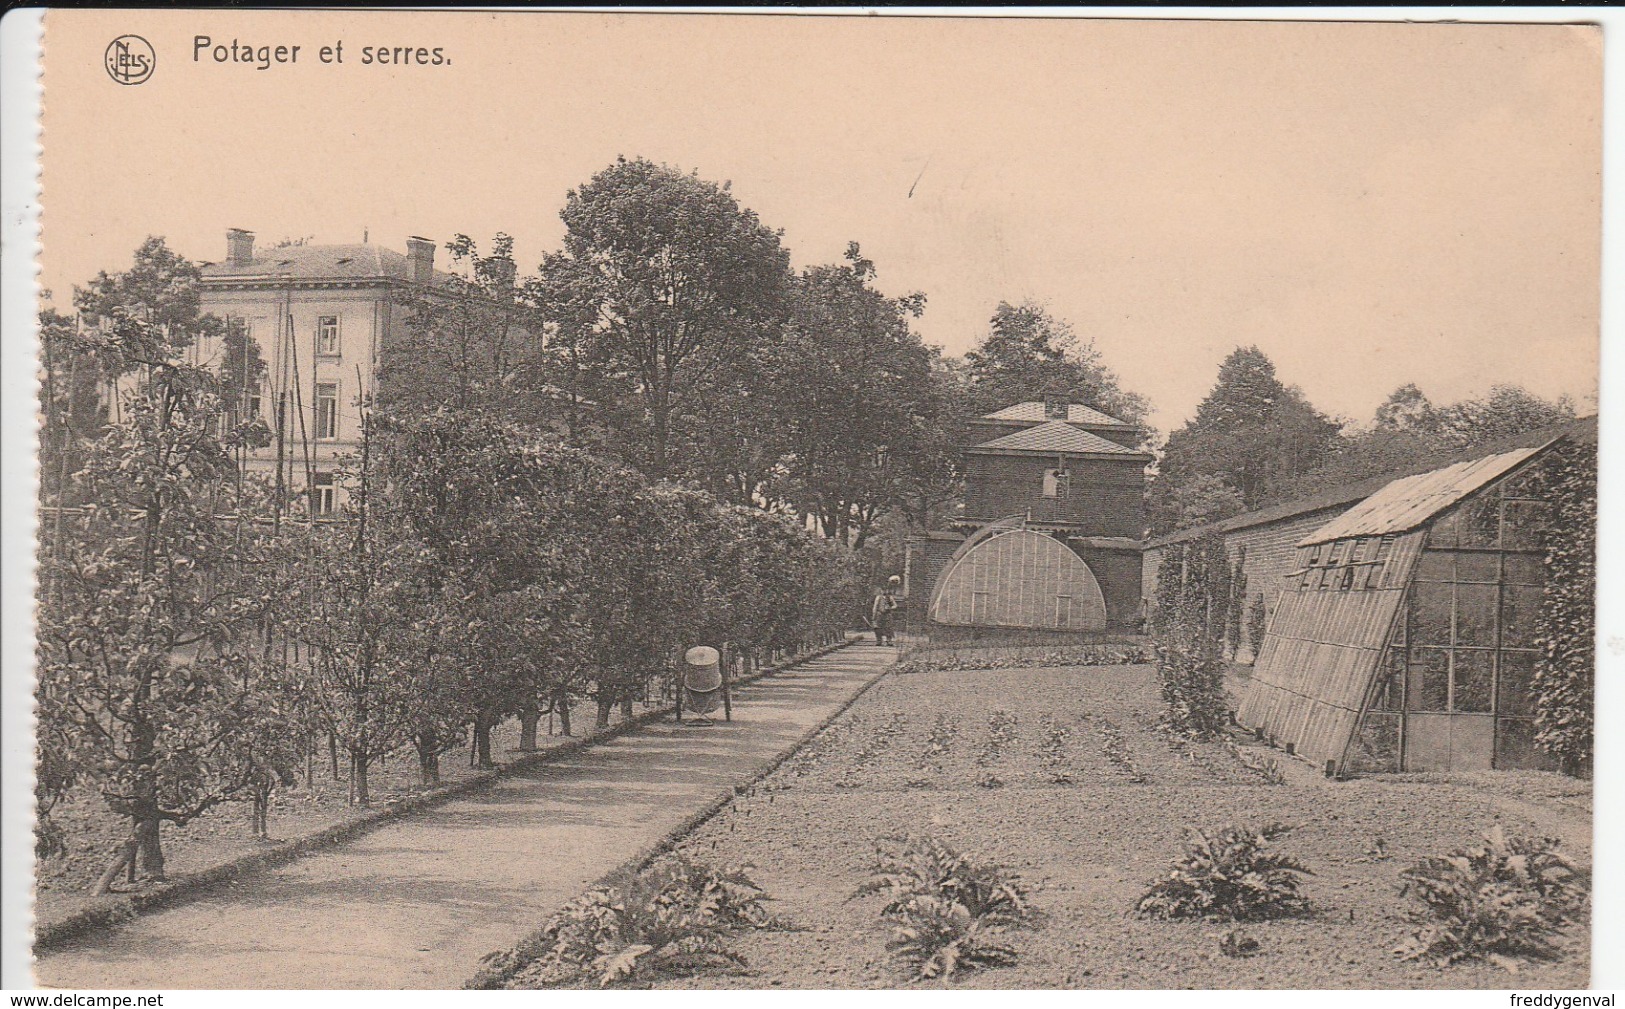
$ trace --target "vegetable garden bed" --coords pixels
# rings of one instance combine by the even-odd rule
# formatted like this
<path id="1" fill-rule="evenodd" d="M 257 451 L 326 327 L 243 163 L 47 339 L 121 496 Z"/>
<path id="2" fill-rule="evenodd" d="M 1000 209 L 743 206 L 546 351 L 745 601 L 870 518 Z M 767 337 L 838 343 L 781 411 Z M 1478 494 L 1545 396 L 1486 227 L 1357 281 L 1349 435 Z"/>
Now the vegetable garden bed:
<path id="1" fill-rule="evenodd" d="M 752 931 L 732 940 L 747 964 L 744 972 L 664 981 L 682 987 L 893 987 L 910 983 L 910 974 L 888 954 L 878 898 L 851 898 L 874 863 L 876 839 L 890 832 L 927 833 L 1021 875 L 1041 924 L 1010 934 L 1018 964 L 921 983 L 973 987 L 1128 987 L 1573 988 L 1587 985 L 1589 935 L 1585 919 L 1569 927 L 1556 962 L 1525 964 L 1517 977 L 1485 962 L 1442 968 L 1400 960 L 1393 952 L 1409 933 L 1399 872 L 1421 859 L 1477 842 L 1498 822 L 1508 834 L 1555 835 L 1581 867 L 1590 861 L 1589 783 L 1536 774 L 1325 781 L 1299 767 L 1272 777 L 1257 768 L 1290 759 L 1272 750 L 1215 743 L 1172 743 L 1156 728 L 1157 688 L 1149 666 L 1121 666 L 898 675 L 879 684 L 810 744 L 678 845 L 677 852 L 714 865 L 749 865 L 774 914 L 801 929 Z M 1136 901 L 1182 851 L 1185 828 L 1278 822 L 1295 827 L 1279 844 L 1313 871 L 1301 888 L 1313 911 L 1305 917 L 1243 925 L 1142 919 L 1133 914 Z"/>

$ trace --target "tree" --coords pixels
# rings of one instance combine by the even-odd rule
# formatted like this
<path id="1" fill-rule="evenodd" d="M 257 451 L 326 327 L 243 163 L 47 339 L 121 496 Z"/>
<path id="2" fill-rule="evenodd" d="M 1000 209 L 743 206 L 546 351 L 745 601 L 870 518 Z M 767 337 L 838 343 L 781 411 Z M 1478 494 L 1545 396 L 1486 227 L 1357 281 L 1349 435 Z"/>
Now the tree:
<path id="1" fill-rule="evenodd" d="M 400 415 L 426 414 L 444 406 L 465 415 L 475 412 L 512 421 L 540 425 L 552 421 L 561 410 L 560 397 L 546 385 L 543 367 L 543 335 L 529 305 L 527 286 L 518 281 L 512 238 L 499 232 L 492 241 L 489 254 L 483 254 L 473 239 L 461 234 L 446 244 L 452 270 L 427 287 L 413 287 L 397 299 L 405 313 L 403 332 L 382 348 L 377 398 L 380 408 Z"/>
<path id="2" fill-rule="evenodd" d="M 264 675 L 260 623 L 274 594 L 266 581 L 267 534 L 251 519 L 268 504 L 256 486 L 243 484 L 231 462 L 232 434 L 223 437 L 219 375 L 183 361 L 193 342 L 223 336 L 223 323 L 198 312 L 197 269 L 151 238 L 138 249 L 131 270 L 98 278 L 75 295 L 84 329 L 70 336 L 60 326 L 50 335 L 71 361 L 93 362 L 102 381 L 116 384 L 118 416 L 76 447 L 77 467 L 61 491 L 62 505 L 42 537 L 39 625 L 41 745 L 48 748 L 71 738 L 70 751 L 47 754 L 43 763 L 54 786 L 78 776 L 92 780 L 111 810 L 130 821 L 131 833 L 102 880 L 104 888 L 121 868 L 163 879 L 162 822 L 180 825 L 243 793 L 263 774 L 252 694 Z M 48 439 L 41 444 L 47 469 L 63 443 Z"/>
<path id="3" fill-rule="evenodd" d="M 941 394 L 933 364 L 934 355 L 908 325 L 923 311 L 923 295 L 888 298 L 872 286 L 877 271 L 855 242 L 848 245 L 845 264 L 809 267 L 794 286 L 784 340 L 777 345 L 773 390 L 784 435 L 783 492 L 800 513 L 815 515 L 823 534 L 860 549 L 877 519 L 928 489 L 952 465 L 953 451 L 938 435 L 947 428 L 948 405 Z"/>
<path id="4" fill-rule="evenodd" d="M 621 158 L 576 190 L 570 190 L 561 216 L 567 229 L 562 250 L 545 258 L 541 269 L 570 326 L 584 314 L 590 321 L 579 334 L 592 395 L 618 430 L 627 454 L 645 473 L 658 478 L 673 472 L 674 450 L 687 433 L 673 430 L 673 420 L 689 407 L 687 400 L 718 370 L 738 360 L 753 342 L 778 326 L 789 257 L 778 235 L 734 199 L 727 184 L 718 185 L 646 160 Z"/>
<path id="5" fill-rule="evenodd" d="M 1287 486 L 1272 491 L 1267 500 L 1283 499 L 1372 478 L 1422 472 L 1443 466 L 1480 446 L 1574 420 L 1574 405 L 1565 398 L 1547 401 L 1517 386 L 1497 385 L 1485 396 L 1437 407 L 1413 384 L 1401 386 L 1378 408 L 1368 428 L 1346 430 L 1323 465 Z"/>
<path id="6" fill-rule="evenodd" d="M 1164 531 L 1178 524 L 1174 493 L 1203 475 L 1216 477 L 1238 491 L 1247 510 L 1258 507 L 1273 493 L 1292 494 L 1301 478 L 1322 465 L 1336 446 L 1341 425 L 1315 410 L 1298 389 L 1282 384 L 1270 359 L 1255 346 L 1235 349 L 1221 365 L 1216 384 L 1190 421 L 1170 435 L 1151 495 L 1154 530 Z"/>
<path id="7" fill-rule="evenodd" d="M 1441 412 L 1440 424 L 1444 438 L 1456 447 L 1464 447 L 1572 421 L 1576 416 L 1573 402 L 1566 396 L 1553 401 L 1545 400 L 1516 385 L 1496 384 L 1483 398 L 1463 400 Z"/>
<path id="8" fill-rule="evenodd" d="M 982 341 L 965 356 L 974 412 L 979 416 L 1025 400 L 1053 398 L 1090 405 L 1116 418 L 1144 428 L 1149 405 L 1143 396 L 1122 389 L 1117 375 L 1106 367 L 1092 341 L 1081 341 L 1069 323 L 1054 318 L 1039 302 L 1027 301 L 1015 306 L 1003 301 L 997 307 Z"/>
<path id="9" fill-rule="evenodd" d="M 1407 383 L 1394 391 L 1376 411 L 1373 426 L 1375 430 L 1387 432 L 1413 432 L 1425 435 L 1437 434 L 1442 424 L 1439 413 L 1425 394 L 1413 383 Z"/>
<path id="10" fill-rule="evenodd" d="M 348 757 L 349 803 L 356 806 L 370 805 L 370 765 L 405 742 L 412 723 L 413 700 L 422 700 L 421 691 L 412 690 L 412 672 L 426 650 L 416 645 L 433 598 L 422 587 L 433 575 L 432 562 L 420 543 L 406 535 L 387 510 L 376 508 L 371 454 L 372 420 L 364 403 L 362 453 L 342 474 L 354 489 L 335 522 L 312 522 L 306 527 L 298 594 L 286 620 L 285 628 L 300 644 L 305 656 L 300 691 L 312 701 L 318 720 Z"/>
<path id="11" fill-rule="evenodd" d="M 1233 488 L 1220 477 L 1210 474 L 1200 474 L 1185 484 L 1171 490 L 1172 506 L 1177 513 L 1174 529 L 1185 529 L 1221 521 L 1239 514 L 1246 510 L 1245 502 L 1240 492 Z"/>

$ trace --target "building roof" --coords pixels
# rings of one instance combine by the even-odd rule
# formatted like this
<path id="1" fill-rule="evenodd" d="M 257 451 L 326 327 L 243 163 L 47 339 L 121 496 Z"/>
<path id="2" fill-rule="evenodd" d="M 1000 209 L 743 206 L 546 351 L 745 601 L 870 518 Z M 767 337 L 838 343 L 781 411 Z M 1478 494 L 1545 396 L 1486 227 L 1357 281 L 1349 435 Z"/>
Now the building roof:
<path id="1" fill-rule="evenodd" d="M 1064 421 L 1052 420 L 1002 436 L 971 448 L 970 452 L 1027 452 L 1046 454 L 1113 456 L 1150 459 L 1148 455 L 1115 443 Z"/>
<path id="2" fill-rule="evenodd" d="M 1298 545 L 1304 546 L 1357 536 L 1382 536 L 1414 530 L 1483 487 L 1505 475 L 1539 453 L 1541 446 L 1491 455 L 1394 481 L 1302 540 Z"/>
<path id="3" fill-rule="evenodd" d="M 1271 505 L 1216 522 L 1174 531 L 1148 539 L 1146 549 L 1155 549 L 1175 543 L 1195 539 L 1212 532 L 1226 533 L 1298 517 L 1333 508 L 1346 508 L 1380 491 L 1397 478 L 1408 475 L 1408 470 L 1402 469 L 1359 481 L 1330 488 L 1309 496 Z M 1590 415 L 1557 425 L 1487 442 L 1465 455 L 1458 456 L 1456 461 L 1470 461 L 1492 453 L 1523 448 L 1540 448 L 1559 438 L 1595 442 L 1597 435 L 1597 417 Z"/>
<path id="4" fill-rule="evenodd" d="M 407 255 L 389 248 L 370 244 L 308 245 L 258 250 L 252 259 L 244 263 L 217 262 L 204 264 L 201 270 L 204 280 L 255 279 L 284 279 L 313 281 L 350 280 L 407 280 L 409 273 Z M 443 271 L 435 270 L 436 281 L 452 276 Z"/>
<path id="5" fill-rule="evenodd" d="M 1039 423 L 1052 419 L 1046 414 L 1046 404 L 1041 401 L 1030 401 L 1013 405 L 983 416 L 985 420 Z M 1073 403 L 1067 405 L 1066 423 L 1092 426 L 1132 428 L 1129 424 L 1086 405 Z"/>

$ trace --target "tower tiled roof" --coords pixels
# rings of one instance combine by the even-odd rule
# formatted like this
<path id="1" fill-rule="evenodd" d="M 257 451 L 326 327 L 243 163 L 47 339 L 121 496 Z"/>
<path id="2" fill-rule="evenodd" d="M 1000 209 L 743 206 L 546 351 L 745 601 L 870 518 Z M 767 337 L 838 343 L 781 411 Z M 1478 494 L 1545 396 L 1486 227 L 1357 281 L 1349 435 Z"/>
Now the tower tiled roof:
<path id="1" fill-rule="evenodd" d="M 1049 417 L 1046 412 L 1046 404 L 1041 401 L 1029 401 L 1010 406 L 983 416 L 987 420 L 1039 423 L 1059 419 Z M 1090 426 L 1131 427 L 1125 422 L 1086 405 L 1073 403 L 1067 405 L 1066 423 Z"/>
<path id="2" fill-rule="evenodd" d="M 1065 421 L 1051 420 L 1032 427 L 1019 430 L 976 446 L 970 452 L 1025 452 L 1079 455 L 1104 455 L 1151 458 L 1133 449 L 1117 444 Z"/>

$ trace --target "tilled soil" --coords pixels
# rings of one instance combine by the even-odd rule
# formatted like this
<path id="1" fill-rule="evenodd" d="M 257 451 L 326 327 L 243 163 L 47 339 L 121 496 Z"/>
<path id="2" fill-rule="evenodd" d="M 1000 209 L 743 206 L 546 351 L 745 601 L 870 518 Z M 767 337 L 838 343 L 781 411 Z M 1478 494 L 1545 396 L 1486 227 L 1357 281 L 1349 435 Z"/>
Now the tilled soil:
<path id="1" fill-rule="evenodd" d="M 873 863 L 875 839 L 889 832 L 932 832 L 961 850 L 1014 869 L 1029 888 L 1040 921 L 1012 936 L 1020 964 L 929 983 L 953 987 L 1248 988 L 1575 988 L 1588 983 L 1588 933 L 1584 923 L 1571 929 L 1562 961 L 1526 966 L 1516 977 L 1493 965 L 1434 967 L 1397 960 L 1392 951 L 1408 934 L 1398 873 L 1421 858 L 1473 843 L 1498 821 L 1507 832 L 1561 836 L 1569 857 L 1590 864 L 1589 786 L 1553 775 L 1394 776 L 1330 783 L 1274 751 L 1247 747 L 1250 766 L 1225 744 L 1172 744 L 1156 729 L 1157 689 L 1147 666 L 905 674 L 880 684 L 808 747 L 682 843 L 682 850 L 712 863 L 750 865 L 777 913 L 803 930 L 747 933 L 737 944 L 750 966 L 745 975 L 671 982 L 682 987 L 872 988 L 907 985 L 910 975 L 889 957 L 878 898 L 849 899 Z M 1313 870 L 1302 889 L 1316 910 L 1309 918 L 1238 926 L 1262 945 L 1261 954 L 1236 960 L 1219 952 L 1229 925 L 1143 920 L 1132 914 L 1137 899 L 1180 853 L 1186 826 L 1218 827 L 1230 822 L 1295 826 L 1279 846 Z M 1261 767 L 1279 760 L 1286 784 L 1269 784 Z"/>

